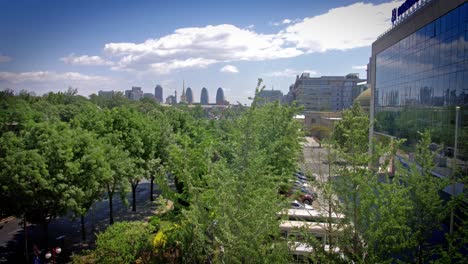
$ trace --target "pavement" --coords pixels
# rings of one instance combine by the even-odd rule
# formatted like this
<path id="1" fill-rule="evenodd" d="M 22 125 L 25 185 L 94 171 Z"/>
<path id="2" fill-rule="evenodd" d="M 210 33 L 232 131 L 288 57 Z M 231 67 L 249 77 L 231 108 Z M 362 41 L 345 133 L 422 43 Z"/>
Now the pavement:
<path id="1" fill-rule="evenodd" d="M 86 249 L 93 249 L 97 233 L 106 229 L 109 224 L 109 211 L 108 200 L 106 199 L 95 203 L 92 208 L 85 217 L 85 224 L 87 240 L 82 242 L 81 235 L 81 229 L 80 218 L 73 219 L 72 214 L 52 220 L 49 226 L 49 246 L 59 246 L 63 249 L 57 259 L 57 263 L 65 263 L 70 261 L 70 256 L 81 252 Z M 24 254 L 24 233 L 20 219 L 9 217 L 0 221 L 0 263 L 27 263 Z M 125 221 L 142 220 L 146 217 L 151 216 L 156 208 L 155 204 L 149 200 L 150 184 L 147 180 L 139 184 L 136 191 L 137 208 L 136 212 L 131 212 L 131 191 L 127 196 L 129 203 L 127 207 L 121 200 L 119 194 L 115 194 L 113 201 L 114 213 L 114 221 Z M 28 229 L 30 260 L 32 264 L 32 245 L 35 244 L 45 253 L 44 246 L 44 235 L 41 226 L 29 224 Z M 158 195 L 157 187 L 155 184 L 154 196 Z M 62 241 L 55 238 L 64 236 Z"/>
<path id="2" fill-rule="evenodd" d="M 302 147 L 319 147 L 320 145 L 314 138 L 310 137 L 306 137 L 305 140 L 307 141 L 300 143 L 304 146 Z"/>

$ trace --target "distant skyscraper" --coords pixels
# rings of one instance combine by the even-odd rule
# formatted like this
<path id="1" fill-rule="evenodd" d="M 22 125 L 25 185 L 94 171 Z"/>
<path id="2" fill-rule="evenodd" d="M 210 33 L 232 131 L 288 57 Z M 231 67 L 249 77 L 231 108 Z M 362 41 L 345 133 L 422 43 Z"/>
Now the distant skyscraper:
<path id="1" fill-rule="evenodd" d="M 203 105 L 208 105 L 209 103 L 209 98 L 207 89 L 204 87 L 203 86 L 201 93 L 200 103 Z"/>
<path id="2" fill-rule="evenodd" d="M 188 87 L 186 91 L 186 99 L 188 104 L 192 104 L 193 102 L 193 95 L 192 91 L 190 87 Z"/>
<path id="3" fill-rule="evenodd" d="M 141 87 L 132 87 L 132 89 L 131 90 L 127 90 L 126 89 L 125 94 L 130 100 L 134 100 L 136 101 L 140 100 L 143 96 L 143 90 L 142 92 Z"/>
<path id="4" fill-rule="evenodd" d="M 176 100 L 174 96 L 175 95 L 171 95 L 167 97 L 166 100 L 166 104 L 171 105 L 175 104 Z"/>
<path id="5" fill-rule="evenodd" d="M 155 97 L 158 102 L 161 103 L 163 102 L 163 90 L 162 86 L 158 84 L 157 86 L 156 84 L 155 91 Z"/>
<path id="6" fill-rule="evenodd" d="M 108 98 L 112 97 L 115 93 L 114 91 L 104 91 L 100 90 L 98 93 L 98 95 L 104 97 Z"/>
<path id="7" fill-rule="evenodd" d="M 279 90 L 275 90 L 271 89 L 273 90 L 264 90 L 260 92 L 256 95 L 257 99 L 258 99 L 257 102 L 259 105 L 263 105 L 263 104 L 272 102 L 277 101 L 281 102 L 283 98 L 283 93 Z"/>
<path id="8" fill-rule="evenodd" d="M 155 98 L 153 94 L 151 93 L 144 93 L 143 96 L 143 98 L 147 98 L 154 99 Z"/>
<path id="9" fill-rule="evenodd" d="M 180 103 L 187 103 L 185 89 L 185 81 L 183 81 L 183 88 L 180 100 Z"/>
<path id="10" fill-rule="evenodd" d="M 220 87 L 219 87 L 216 94 L 216 103 L 217 105 L 221 105 L 225 104 L 224 93 L 223 89 Z"/>

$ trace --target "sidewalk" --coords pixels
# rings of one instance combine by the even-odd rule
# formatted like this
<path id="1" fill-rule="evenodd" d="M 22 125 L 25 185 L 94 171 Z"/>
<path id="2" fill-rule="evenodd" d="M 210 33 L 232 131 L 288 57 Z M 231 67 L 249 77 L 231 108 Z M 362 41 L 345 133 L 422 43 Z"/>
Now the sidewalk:
<path id="1" fill-rule="evenodd" d="M 316 148 L 320 147 L 320 144 L 312 137 L 305 137 L 306 142 L 300 143 L 305 147 L 309 147 Z"/>

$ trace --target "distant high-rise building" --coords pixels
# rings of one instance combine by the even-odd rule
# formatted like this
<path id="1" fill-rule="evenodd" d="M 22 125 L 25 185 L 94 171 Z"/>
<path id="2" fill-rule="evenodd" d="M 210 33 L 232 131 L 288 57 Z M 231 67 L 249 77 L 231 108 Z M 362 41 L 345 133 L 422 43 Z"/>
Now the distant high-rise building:
<path id="1" fill-rule="evenodd" d="M 209 98 L 207 89 L 204 87 L 203 87 L 201 92 L 200 103 L 203 105 L 208 105 L 209 103 Z"/>
<path id="2" fill-rule="evenodd" d="M 224 93 L 223 89 L 220 86 L 217 90 L 216 97 L 216 103 L 217 105 L 221 105 L 225 104 Z"/>
<path id="3" fill-rule="evenodd" d="M 144 93 L 143 96 L 143 98 L 147 98 L 154 99 L 155 98 L 153 94 L 151 93 Z"/>
<path id="4" fill-rule="evenodd" d="M 162 86 L 158 84 L 157 86 L 156 84 L 155 91 L 155 97 L 158 102 L 161 103 L 163 102 L 163 90 Z"/>
<path id="5" fill-rule="evenodd" d="M 366 80 L 360 79 L 357 74 L 349 74 L 345 76 L 334 76 L 310 77 L 310 73 L 302 73 L 302 75 L 297 77 L 291 91 L 293 99 L 299 105 L 304 107 L 304 111 L 341 111 L 351 106 L 353 101 L 359 94 L 356 90 L 357 84 Z"/>
<path id="6" fill-rule="evenodd" d="M 192 91 L 190 87 L 188 87 L 186 91 L 186 99 L 188 104 L 192 104 L 193 102 L 193 95 Z"/>
<path id="7" fill-rule="evenodd" d="M 187 103 L 185 89 L 185 81 L 183 81 L 183 88 L 180 100 L 180 103 Z"/>
<path id="8" fill-rule="evenodd" d="M 112 90 L 113 91 L 104 91 L 100 90 L 98 93 L 99 96 L 105 97 L 109 98 L 113 96 L 116 93 Z"/>
<path id="9" fill-rule="evenodd" d="M 176 92 L 175 90 L 174 95 L 171 95 L 166 98 L 166 104 L 173 105 L 173 104 L 177 104 L 177 90 Z"/>
<path id="10" fill-rule="evenodd" d="M 140 100 L 143 96 L 143 90 L 142 92 L 141 87 L 132 87 L 132 89 L 130 90 L 126 90 L 125 93 L 126 97 L 130 99 L 130 100 L 134 100 L 136 101 Z"/>
<path id="11" fill-rule="evenodd" d="M 267 103 L 277 101 L 281 102 L 283 98 L 283 93 L 279 90 L 263 90 L 256 95 L 257 99 L 257 103 L 261 105 Z"/>
<path id="12" fill-rule="evenodd" d="M 175 104 L 176 101 L 174 95 L 171 95 L 167 97 L 165 102 L 166 104 L 171 105 Z"/>

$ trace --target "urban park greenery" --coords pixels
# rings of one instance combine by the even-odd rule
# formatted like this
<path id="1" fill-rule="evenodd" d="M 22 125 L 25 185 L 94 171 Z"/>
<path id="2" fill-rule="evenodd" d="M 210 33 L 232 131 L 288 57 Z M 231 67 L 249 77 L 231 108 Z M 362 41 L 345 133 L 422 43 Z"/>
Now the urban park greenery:
<path id="1" fill-rule="evenodd" d="M 300 237 L 315 249 L 304 258 L 319 263 L 365 263 L 426 262 L 435 255 L 448 262 L 460 259 L 460 248 L 466 245 L 466 231 L 447 236 L 450 247 L 430 247 L 431 231 L 439 228 L 449 212 L 445 207 L 456 208 L 459 216 L 467 213 L 460 196 L 446 207 L 438 194 L 447 184 L 430 177 L 433 156 L 428 147 L 431 142 L 429 133 L 423 133 L 417 148 L 416 159 L 419 165 L 390 172 L 381 169 L 389 167 L 401 141 L 388 144 L 375 143 L 372 154 L 368 152 L 368 117 L 357 104 L 343 113 L 343 120 L 336 124 L 333 134 L 324 136 L 331 173 L 338 176 L 313 183 L 320 192 L 319 200 L 328 210 L 323 219 L 327 226 L 327 240 L 319 241 L 304 230 L 295 238 L 282 236 L 279 227 L 281 219 L 277 214 L 288 206 L 288 198 L 280 194 L 292 186 L 291 180 L 302 158 L 302 126 L 294 117 L 301 109 L 279 103 L 259 104 L 254 100 L 251 107 L 235 106 L 223 111 L 206 112 L 200 107 L 183 105 L 164 107 L 151 100 L 129 101 L 120 92 L 108 97 L 91 95 L 89 99 L 78 95 L 76 89 L 34 97 L 24 91 L 16 95 L 9 91 L 0 91 L 0 208 L 2 215 L 12 215 L 34 224 L 42 224 L 46 235 L 48 224 L 56 218 L 71 214 L 82 219 L 81 233 L 86 240 L 84 217 L 95 202 L 105 198 L 109 201 L 109 228 L 97 236 L 96 249 L 72 257 L 73 263 L 287 263 L 295 261 L 290 253 L 291 245 Z M 153 200 L 153 183 L 161 192 L 157 200 L 158 212 L 147 221 L 114 223 L 113 203 L 117 196 L 126 203 L 127 194 L 132 193 L 131 209 L 136 210 L 135 190 L 142 179 L 148 179 L 152 185 L 149 199 Z M 331 217 L 338 214 L 345 216 L 338 222 Z M 264 88 L 260 79 L 255 92 Z"/>

